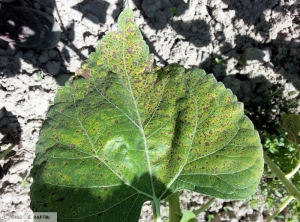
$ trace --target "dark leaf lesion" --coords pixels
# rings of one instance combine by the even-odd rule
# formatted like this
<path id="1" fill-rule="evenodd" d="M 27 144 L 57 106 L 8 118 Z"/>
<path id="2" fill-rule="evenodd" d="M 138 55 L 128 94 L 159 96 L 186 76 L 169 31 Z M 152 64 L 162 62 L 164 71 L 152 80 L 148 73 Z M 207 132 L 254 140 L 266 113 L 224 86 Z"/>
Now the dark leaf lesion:
<path id="1" fill-rule="evenodd" d="M 89 79 L 91 78 L 91 71 L 90 69 L 78 68 L 77 68 L 75 72 L 75 75 L 73 76 L 71 76 L 70 81 L 69 79 L 71 85 L 73 85 L 74 79 L 80 78 Z"/>

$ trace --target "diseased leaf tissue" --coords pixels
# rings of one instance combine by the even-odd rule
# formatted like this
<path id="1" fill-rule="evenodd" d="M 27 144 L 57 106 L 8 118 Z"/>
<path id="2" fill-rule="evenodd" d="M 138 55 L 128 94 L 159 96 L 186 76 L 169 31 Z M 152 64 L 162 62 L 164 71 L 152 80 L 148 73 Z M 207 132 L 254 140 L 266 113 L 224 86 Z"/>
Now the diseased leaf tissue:
<path id="1" fill-rule="evenodd" d="M 261 176 L 263 164 L 262 151 L 258 134 L 254 129 L 252 123 L 244 116 L 243 105 L 237 101 L 235 96 L 212 76 L 199 69 L 186 69 L 178 65 L 171 65 L 164 68 L 153 67 L 153 58 L 135 23 L 131 9 L 125 9 L 118 18 L 118 31 L 107 33 L 100 43 L 96 52 L 92 53 L 87 63 L 81 68 L 89 71 L 89 79 L 80 78 L 58 90 L 54 105 L 50 107 L 46 120 L 43 125 L 37 147 L 32 174 L 34 181 L 31 187 L 31 199 L 34 210 L 43 212 L 47 211 L 58 212 L 59 220 L 94 221 L 138 221 L 142 205 L 145 201 L 150 200 L 159 208 L 159 201 L 178 190 L 187 189 L 211 196 L 228 199 L 244 199 L 255 192 Z"/>

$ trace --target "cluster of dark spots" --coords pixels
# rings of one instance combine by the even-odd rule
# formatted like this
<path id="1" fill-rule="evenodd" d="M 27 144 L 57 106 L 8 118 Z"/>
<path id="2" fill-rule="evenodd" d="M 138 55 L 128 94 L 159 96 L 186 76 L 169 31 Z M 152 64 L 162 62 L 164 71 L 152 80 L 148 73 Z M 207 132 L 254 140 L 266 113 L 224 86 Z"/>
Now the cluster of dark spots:
<path id="1" fill-rule="evenodd" d="M 210 145 L 209 142 L 205 142 L 205 146 L 209 146 Z"/>
<path id="2" fill-rule="evenodd" d="M 129 33 L 133 32 L 132 26 L 131 28 L 130 26 L 127 30 L 128 34 Z"/>
<path id="3" fill-rule="evenodd" d="M 58 199 L 56 200 L 58 201 L 64 201 L 64 198 L 60 198 Z"/>

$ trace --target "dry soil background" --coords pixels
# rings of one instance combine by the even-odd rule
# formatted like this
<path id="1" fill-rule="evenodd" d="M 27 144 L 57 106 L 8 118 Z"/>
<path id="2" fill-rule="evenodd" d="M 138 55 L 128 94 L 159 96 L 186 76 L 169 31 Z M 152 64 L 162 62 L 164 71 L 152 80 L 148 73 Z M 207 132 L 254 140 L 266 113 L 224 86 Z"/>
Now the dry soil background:
<path id="1" fill-rule="evenodd" d="M 299 15 L 300 5 L 299 0 L 143 0 L 132 0 L 127 2 L 134 11 L 136 21 L 158 64 L 163 66 L 172 63 L 178 63 L 188 67 L 200 67 L 213 74 L 229 88 L 246 104 L 258 104 L 276 88 L 283 87 L 283 93 L 287 96 L 289 92 L 300 88 L 299 68 L 300 60 L 300 19 Z M 6 119 L 1 121 L 0 127 L 1 133 L 11 129 L 14 134 L 21 133 L 21 146 L 15 149 L 7 159 L 1 160 L 0 165 L 11 159 L 12 164 L 7 173 L 0 182 L 0 213 L 22 212 L 30 211 L 29 186 L 31 180 L 29 176 L 40 128 L 44 120 L 47 109 L 52 102 L 58 85 L 63 85 L 66 81 L 96 47 L 97 43 L 107 31 L 116 29 L 116 20 L 124 5 L 122 0 L 20 0 L 12 3 L 35 8 L 54 15 L 62 29 L 61 40 L 55 49 L 38 51 L 23 49 L 0 41 L 0 107 L 6 107 Z M 216 217 L 211 221 L 263 221 L 267 216 L 262 207 L 251 209 L 248 203 L 217 200 L 208 211 Z M 194 209 L 207 201 L 207 197 L 188 192 L 182 198 L 182 204 L 185 208 Z M 142 211 L 141 222 L 151 221 L 150 207 L 146 204 Z M 207 214 L 198 215 L 198 221 L 205 221 Z"/>

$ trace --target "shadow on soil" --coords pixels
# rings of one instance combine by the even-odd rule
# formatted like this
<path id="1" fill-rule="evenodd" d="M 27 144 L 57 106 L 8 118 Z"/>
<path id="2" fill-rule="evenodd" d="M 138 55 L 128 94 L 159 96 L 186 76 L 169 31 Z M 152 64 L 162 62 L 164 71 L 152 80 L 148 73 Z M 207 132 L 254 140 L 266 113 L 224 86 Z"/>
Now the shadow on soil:
<path id="1" fill-rule="evenodd" d="M 5 162 L 2 167 L 0 164 L 0 180 L 6 175 L 9 169 L 12 165 L 14 160 L 10 159 L 17 153 L 14 149 L 19 148 L 22 146 L 20 142 L 21 142 L 21 134 L 22 130 L 20 126 L 20 124 L 16 116 L 9 111 L 8 112 L 4 106 L 0 110 L 0 134 L 1 138 L 0 143 L 0 154 L 4 154 L 3 158 Z M 3 149 L 3 145 L 7 145 L 8 143 L 9 147 L 14 146 L 9 152 L 9 148 Z"/>

